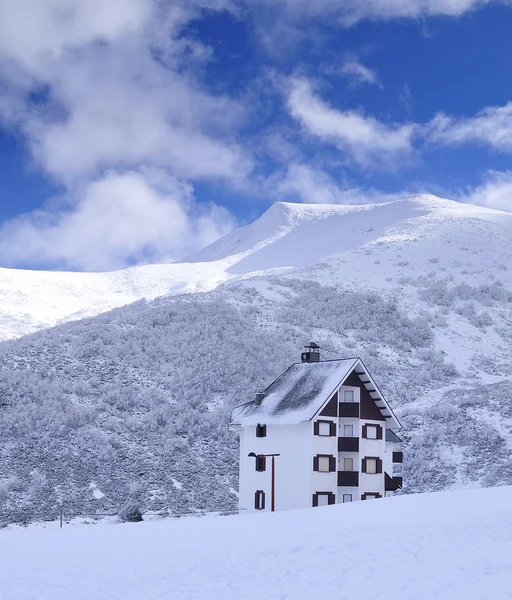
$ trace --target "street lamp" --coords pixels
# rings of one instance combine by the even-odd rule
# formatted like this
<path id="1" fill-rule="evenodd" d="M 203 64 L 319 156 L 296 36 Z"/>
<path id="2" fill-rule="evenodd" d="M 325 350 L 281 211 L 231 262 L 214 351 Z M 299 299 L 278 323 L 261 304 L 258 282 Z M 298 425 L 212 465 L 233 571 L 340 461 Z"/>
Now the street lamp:
<path id="1" fill-rule="evenodd" d="M 258 457 L 272 457 L 271 468 L 271 511 L 274 512 L 275 510 L 275 457 L 280 456 L 280 453 L 272 454 L 257 454 L 253 452 L 248 453 L 248 457 L 252 457 L 256 459 Z"/>

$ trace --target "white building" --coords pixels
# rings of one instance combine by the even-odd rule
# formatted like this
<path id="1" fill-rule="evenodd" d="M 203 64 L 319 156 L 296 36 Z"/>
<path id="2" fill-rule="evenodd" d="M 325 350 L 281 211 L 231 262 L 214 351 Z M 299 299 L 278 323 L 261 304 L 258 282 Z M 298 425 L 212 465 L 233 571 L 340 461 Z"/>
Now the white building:
<path id="1" fill-rule="evenodd" d="M 240 508 L 247 510 L 272 510 L 273 488 L 275 510 L 294 509 L 389 496 L 403 485 L 401 477 L 393 477 L 393 463 L 402 463 L 402 453 L 394 450 L 394 443 L 402 441 L 392 430 L 401 427 L 399 422 L 360 358 L 321 361 L 318 344 L 310 343 L 300 357 L 303 362 L 293 364 L 263 392 L 257 394 L 253 401 L 236 408 L 232 415 L 231 425 L 240 432 L 240 469 L 239 500 Z M 275 460 L 275 476 L 271 467 Z"/>

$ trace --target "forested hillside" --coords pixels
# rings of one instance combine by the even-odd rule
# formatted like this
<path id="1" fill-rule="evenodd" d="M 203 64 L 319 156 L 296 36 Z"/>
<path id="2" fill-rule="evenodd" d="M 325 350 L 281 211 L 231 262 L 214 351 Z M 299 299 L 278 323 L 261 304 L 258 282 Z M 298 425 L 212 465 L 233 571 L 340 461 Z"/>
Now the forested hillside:
<path id="1" fill-rule="evenodd" d="M 349 235 L 354 238 L 371 228 L 371 210 L 358 211 L 359 219 L 344 230 L 337 214 L 334 228 L 324 210 L 315 221 L 313 206 L 303 220 L 310 229 L 319 223 L 324 236 L 331 236 L 332 255 L 285 270 L 284 250 L 291 252 L 293 244 L 276 253 L 279 273 L 260 271 L 206 293 L 164 297 L 151 302 L 142 301 L 92 318 L 66 324 L 0 345 L 0 522 L 54 518 L 62 502 L 66 516 L 113 513 L 132 500 L 144 511 L 180 513 L 198 510 L 224 510 L 236 507 L 238 441 L 227 425 L 231 407 L 249 400 L 300 355 L 301 346 L 312 338 L 322 346 L 323 358 L 361 355 L 403 423 L 405 492 L 472 486 L 512 483 L 512 393 L 510 352 L 512 337 L 512 295 L 506 267 L 508 230 L 495 211 L 454 216 L 452 207 L 420 206 L 417 220 L 412 209 L 400 223 L 389 223 L 369 241 L 336 254 L 337 240 Z M 276 243 L 270 231 L 261 236 L 266 246 L 254 239 L 253 262 L 262 248 Z M 301 226 L 300 214 L 293 213 L 278 238 L 284 244 L 284 232 Z M 492 243 L 503 245 L 500 257 L 487 248 Z M 491 229 L 492 238 L 475 234 Z M 232 241 L 225 240 L 224 248 L 231 250 Z M 434 217 L 445 225 L 435 228 Z M 261 260 L 269 261 L 269 249 Z"/>

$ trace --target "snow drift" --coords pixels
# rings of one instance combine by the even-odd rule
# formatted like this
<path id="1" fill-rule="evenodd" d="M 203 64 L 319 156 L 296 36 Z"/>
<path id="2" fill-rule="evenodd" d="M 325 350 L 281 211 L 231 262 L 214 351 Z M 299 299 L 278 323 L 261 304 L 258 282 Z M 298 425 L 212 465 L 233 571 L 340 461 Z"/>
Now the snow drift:
<path id="1" fill-rule="evenodd" d="M 512 523 L 510 519 L 512 487 L 418 495 L 288 512 L 115 525 L 75 526 L 17 529 L 0 532 L 0 563 L 2 567 L 0 598 L 7 600 L 33 600 L 41 597 L 56 600 L 154 600 L 166 598 L 185 600 L 303 600 L 326 597 L 378 600 L 421 600 L 462 598 L 476 600 L 512 598 Z"/>

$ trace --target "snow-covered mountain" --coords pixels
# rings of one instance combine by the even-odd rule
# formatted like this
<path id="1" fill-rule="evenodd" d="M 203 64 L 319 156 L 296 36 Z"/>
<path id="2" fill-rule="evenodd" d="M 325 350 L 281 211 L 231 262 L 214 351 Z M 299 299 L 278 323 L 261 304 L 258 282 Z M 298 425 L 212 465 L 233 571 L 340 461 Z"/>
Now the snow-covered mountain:
<path id="1" fill-rule="evenodd" d="M 21 520 L 52 514 L 61 499 L 71 515 L 113 511 L 130 496 L 146 509 L 180 511 L 231 507 L 236 502 L 236 441 L 225 426 L 230 408 L 251 398 L 253 393 L 298 359 L 301 345 L 312 338 L 321 344 L 324 358 L 361 355 L 404 424 L 406 440 L 404 474 L 408 492 L 512 482 L 512 368 L 510 359 L 512 336 L 512 214 L 420 195 L 392 203 L 359 206 L 275 205 L 254 223 L 219 240 L 183 263 L 139 268 L 112 274 L 54 274 L 59 282 L 77 279 L 69 291 L 72 306 L 79 287 L 83 313 L 103 312 L 96 317 L 67 323 L 0 345 L 0 404 L 0 427 L 5 443 L 0 446 L 0 518 Z M 43 308 L 37 317 L 38 326 L 77 317 L 49 300 L 49 292 L 44 292 L 46 305 L 53 304 L 54 312 L 45 323 Z M 102 312 L 132 299 L 159 295 L 158 299 Z M 37 277 L 25 297 L 37 304 Z M 10 335 L 23 333 L 15 322 Z"/>
<path id="2" fill-rule="evenodd" d="M 96 315 L 141 299 L 153 299 L 160 296 L 209 291 L 230 280 L 263 275 L 290 272 L 337 256 L 345 261 L 338 273 L 345 281 L 349 275 L 351 282 L 389 288 L 388 277 L 396 273 L 397 262 L 399 250 L 407 248 L 410 267 L 403 272 L 431 267 L 441 244 L 450 244 L 448 253 L 456 272 L 462 270 L 465 279 L 480 280 L 467 270 L 468 254 L 478 247 L 479 259 L 471 261 L 471 265 L 503 269 L 511 251 L 507 237 L 512 219 L 510 214 L 444 200 L 431 196 L 418 196 L 391 203 L 353 206 L 315 205 L 276 203 L 257 221 L 226 236 L 184 262 L 162 265 L 148 265 L 107 273 L 85 273 L 30 271 L 0 268 L 0 340 L 11 339 L 68 321 Z M 377 251 L 393 264 L 364 258 Z"/>
<path id="3" fill-rule="evenodd" d="M 511 599 L 510 582 L 512 578 L 512 524 L 510 519 L 511 487 L 426 494 L 286 512 L 120 524 L 100 524 L 90 527 L 66 525 L 59 530 L 57 522 L 41 527 L 16 528 L 0 532 L 0 557 L 3 598 L 11 600 L 33 600 L 38 597 L 56 600 L 159 600 L 172 597 L 181 600 L 308 600 L 319 597 L 356 598 L 363 600 L 449 600 L 463 598 L 467 600 Z"/>

